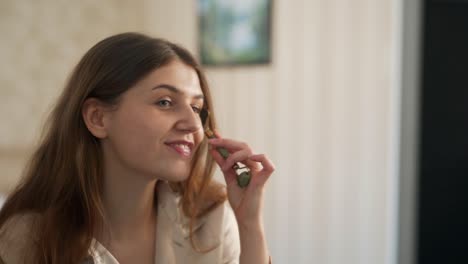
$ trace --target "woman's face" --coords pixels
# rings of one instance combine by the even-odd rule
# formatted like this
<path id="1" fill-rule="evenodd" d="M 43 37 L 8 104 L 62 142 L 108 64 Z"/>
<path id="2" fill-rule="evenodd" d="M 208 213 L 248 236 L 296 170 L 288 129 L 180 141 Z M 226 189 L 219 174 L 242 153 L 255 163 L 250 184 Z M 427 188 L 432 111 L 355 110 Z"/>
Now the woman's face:
<path id="1" fill-rule="evenodd" d="M 203 106 L 203 95 L 198 76 L 194 69 L 178 60 L 174 60 L 168 64 L 155 70 L 123 94 L 116 110 L 108 111 L 107 126 L 108 135 L 103 142 L 105 159 L 107 163 L 113 164 L 123 170 L 142 175 L 170 181 L 181 181 L 188 178 L 194 154 L 204 136 L 199 113 Z"/>

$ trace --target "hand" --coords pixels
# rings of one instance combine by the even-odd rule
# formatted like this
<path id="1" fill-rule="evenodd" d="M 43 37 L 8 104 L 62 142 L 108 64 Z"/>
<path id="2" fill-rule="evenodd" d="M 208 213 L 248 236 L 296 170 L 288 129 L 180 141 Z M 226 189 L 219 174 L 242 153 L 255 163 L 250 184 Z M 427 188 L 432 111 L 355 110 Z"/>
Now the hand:
<path id="1" fill-rule="evenodd" d="M 247 226 L 257 225 L 262 223 L 261 215 L 263 204 L 263 196 L 264 186 L 268 179 L 275 169 L 271 161 L 263 154 L 253 154 L 252 150 L 247 144 L 229 139 L 220 138 L 217 134 L 218 138 L 208 140 L 212 147 L 210 151 L 215 161 L 220 167 L 226 181 L 228 198 L 236 216 L 237 220 L 240 225 Z M 250 168 L 251 178 L 249 185 L 244 188 L 239 187 L 236 179 L 237 175 L 235 171 L 232 167 L 237 162 L 241 162 Z M 230 152 L 230 156 L 225 160 L 216 150 L 217 147 L 223 147 Z"/>

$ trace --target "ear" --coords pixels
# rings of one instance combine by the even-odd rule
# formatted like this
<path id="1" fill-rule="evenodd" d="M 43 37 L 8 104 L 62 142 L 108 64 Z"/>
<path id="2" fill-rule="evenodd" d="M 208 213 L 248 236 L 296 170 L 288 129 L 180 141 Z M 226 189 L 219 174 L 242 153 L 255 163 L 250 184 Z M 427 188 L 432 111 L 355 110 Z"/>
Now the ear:
<path id="1" fill-rule="evenodd" d="M 106 116 L 107 110 L 106 112 L 106 107 L 102 102 L 95 98 L 89 98 L 85 100 L 82 109 L 82 115 L 84 122 L 91 134 L 98 138 L 102 139 L 107 137 Z"/>

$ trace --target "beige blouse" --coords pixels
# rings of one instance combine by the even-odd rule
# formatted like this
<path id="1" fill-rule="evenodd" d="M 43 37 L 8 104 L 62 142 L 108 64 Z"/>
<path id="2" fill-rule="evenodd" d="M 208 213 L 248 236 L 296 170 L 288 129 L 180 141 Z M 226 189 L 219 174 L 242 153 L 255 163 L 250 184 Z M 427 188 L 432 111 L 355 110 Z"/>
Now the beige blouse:
<path id="1" fill-rule="evenodd" d="M 158 218 L 156 230 L 156 250 L 155 263 L 175 264 L 176 263 L 221 263 L 232 264 L 239 263 L 240 249 L 240 244 L 238 226 L 232 210 L 227 202 L 222 206 L 218 207 L 202 218 L 194 227 L 194 233 L 201 249 L 215 247 L 215 249 L 207 253 L 198 253 L 192 248 L 189 237 L 189 219 L 183 214 L 182 210 L 178 207 L 180 196 L 172 191 L 167 183 L 161 183 L 158 187 Z M 93 258 L 95 264 L 118 264 L 118 262 L 104 246 L 95 240 L 90 249 L 90 254 Z"/>
<path id="2" fill-rule="evenodd" d="M 240 242 L 237 222 L 230 206 L 227 202 L 222 206 L 218 207 L 200 219 L 194 227 L 194 233 L 198 246 L 202 249 L 215 247 L 212 251 L 205 253 L 198 253 L 192 248 L 189 237 L 189 220 L 178 206 L 180 196 L 172 191 L 167 183 L 160 183 L 158 187 L 158 219 L 156 229 L 156 248 L 155 263 L 162 264 L 191 263 L 196 264 L 219 263 L 234 264 L 239 263 L 240 251 Z M 17 264 L 22 263 L 22 257 L 27 249 L 30 242 L 30 222 L 35 217 L 31 215 L 15 216 L 14 225 L 8 224 L 5 228 L 13 227 L 7 231 L 7 235 L 0 243 L 0 255 L 5 264 Z M 106 264 L 119 264 L 114 256 L 98 241 L 94 240 L 89 250 L 91 258 L 83 263 Z"/>

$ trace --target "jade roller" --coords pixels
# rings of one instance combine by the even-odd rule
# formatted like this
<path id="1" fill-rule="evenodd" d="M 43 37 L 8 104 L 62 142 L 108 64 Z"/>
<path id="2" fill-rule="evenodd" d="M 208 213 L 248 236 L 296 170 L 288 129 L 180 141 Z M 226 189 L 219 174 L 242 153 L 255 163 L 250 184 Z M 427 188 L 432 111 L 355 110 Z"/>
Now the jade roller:
<path id="1" fill-rule="evenodd" d="M 250 169 L 246 166 L 243 164 L 239 162 L 238 162 L 231 167 L 235 170 L 237 177 L 237 183 L 239 187 L 244 188 L 249 184 L 251 177 Z M 213 132 L 206 124 L 207 119 L 208 115 L 208 110 L 204 109 L 203 109 L 200 114 L 205 129 L 204 130 L 205 134 L 209 139 L 216 138 L 217 138 L 215 134 Z M 224 159 L 228 158 L 230 154 L 226 148 L 222 147 L 218 147 L 216 148 L 218 152 Z"/>

